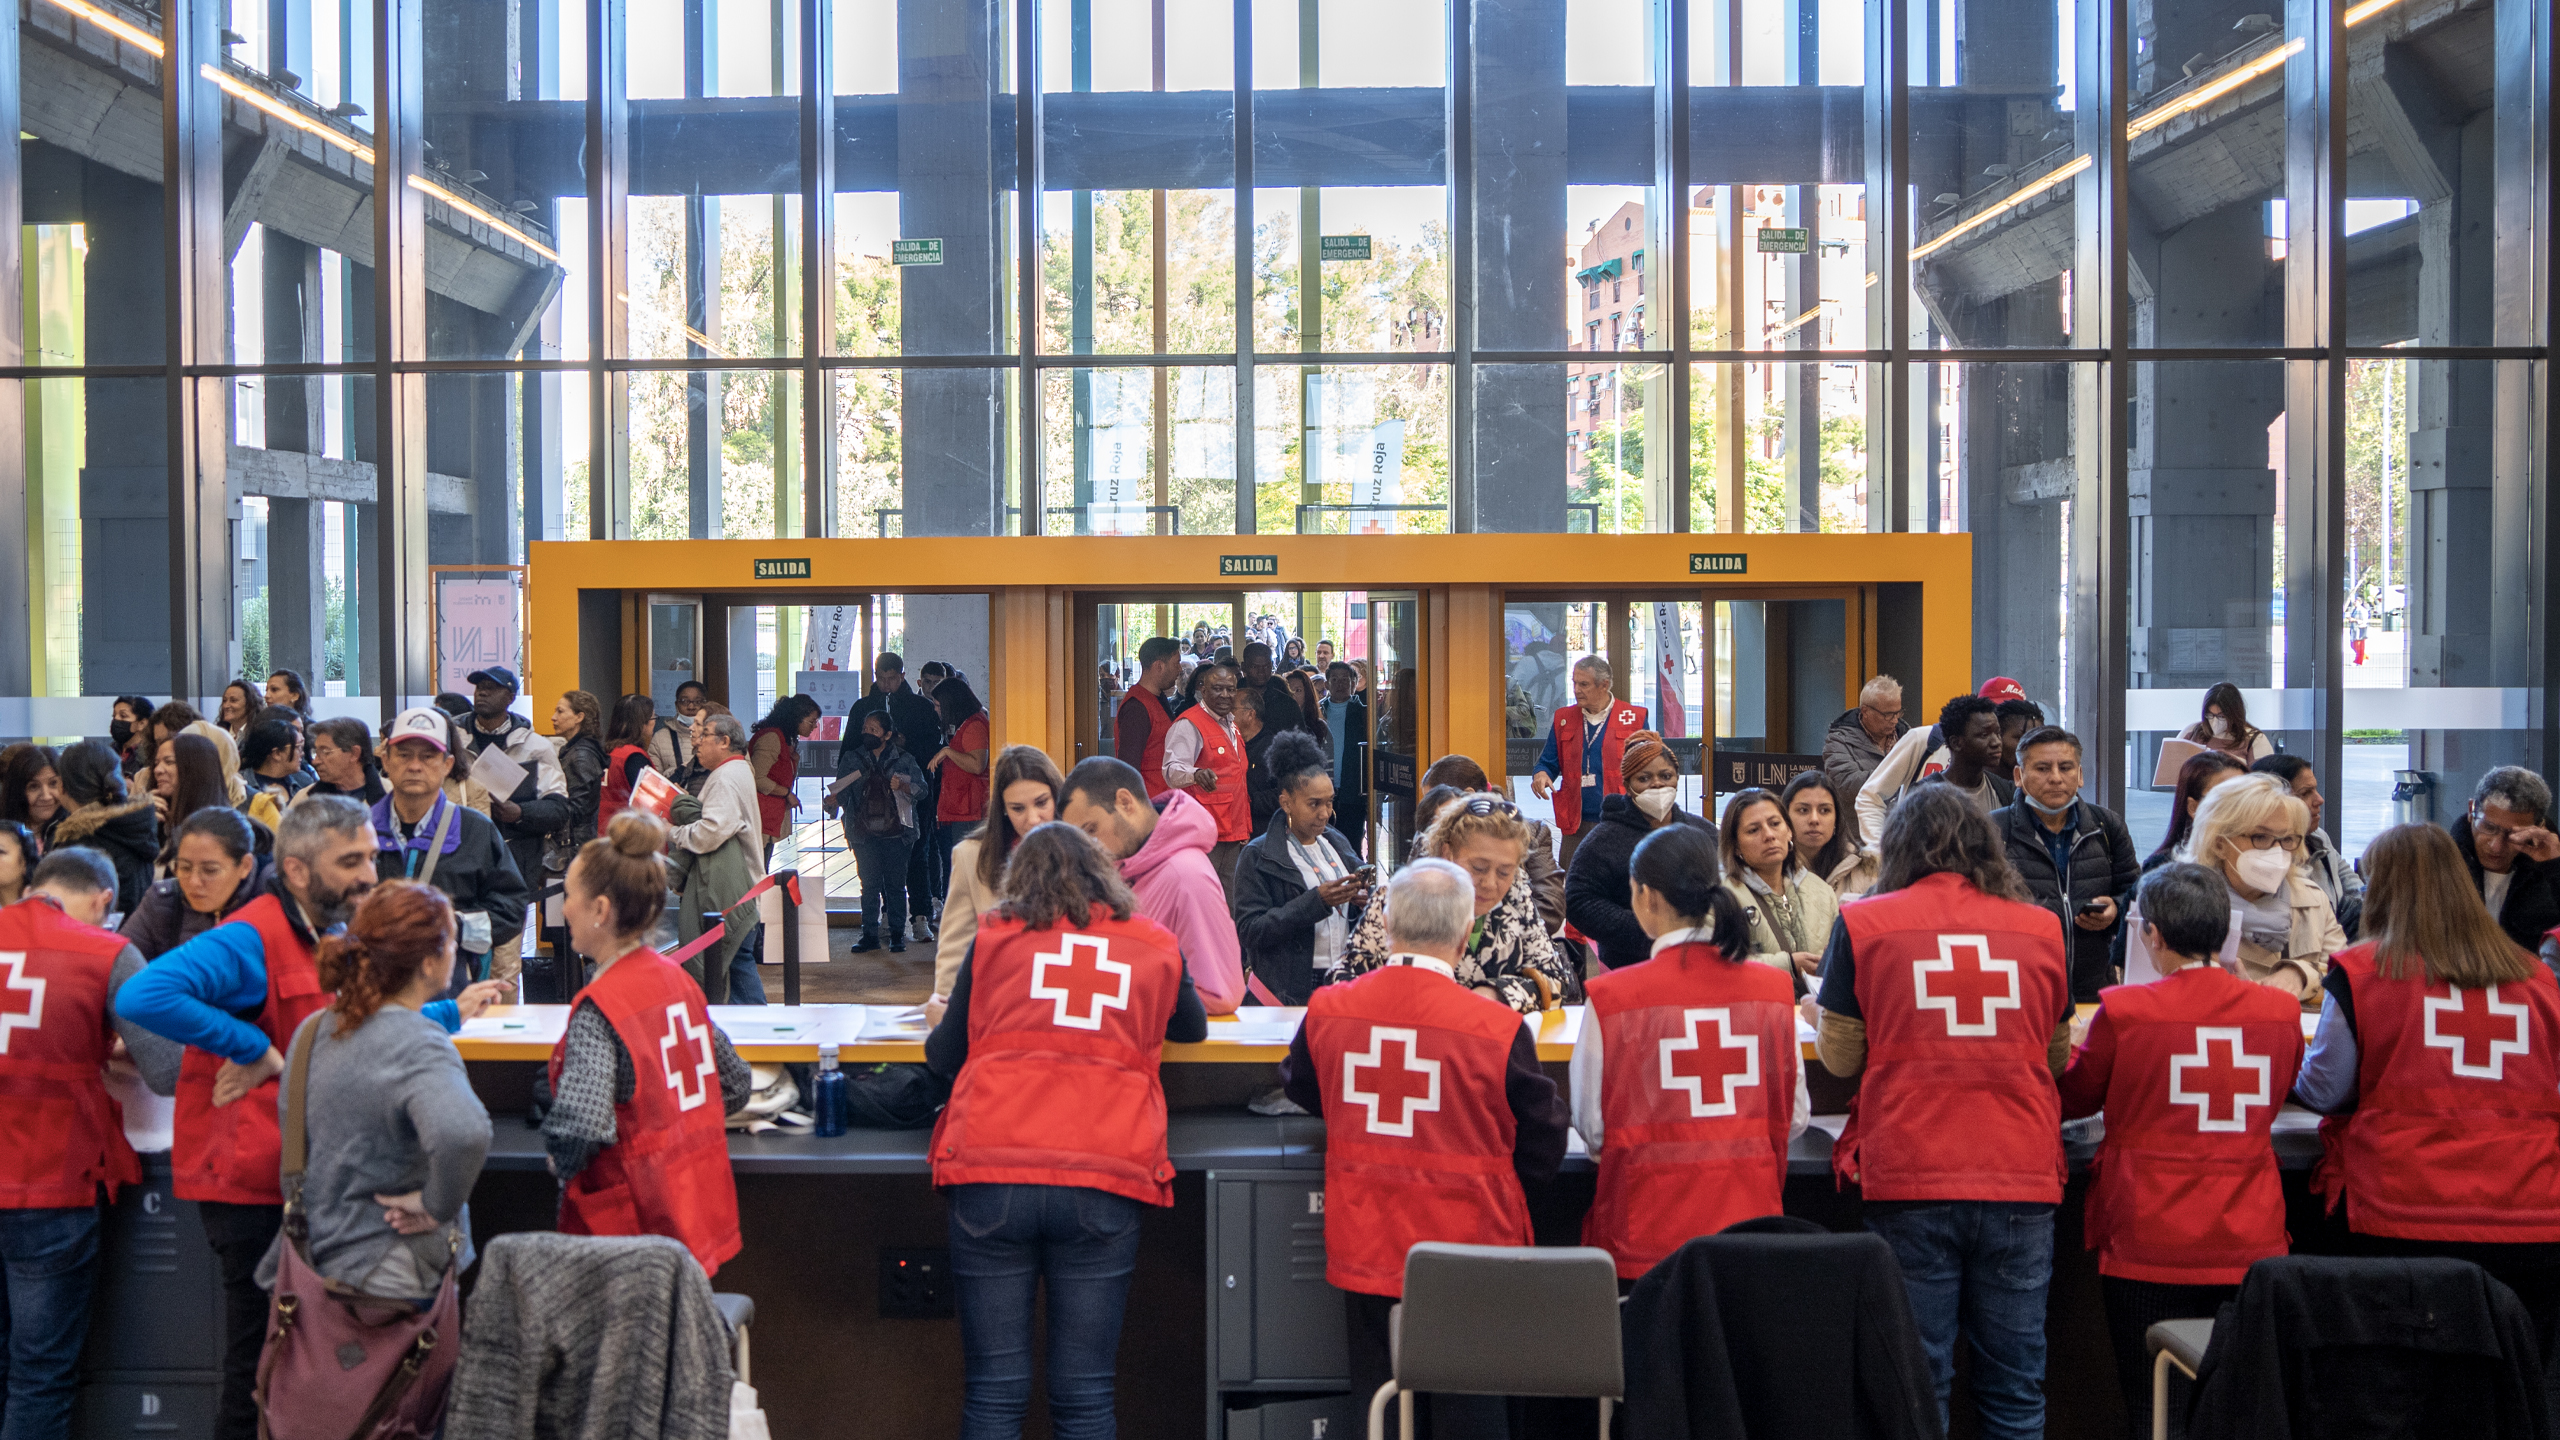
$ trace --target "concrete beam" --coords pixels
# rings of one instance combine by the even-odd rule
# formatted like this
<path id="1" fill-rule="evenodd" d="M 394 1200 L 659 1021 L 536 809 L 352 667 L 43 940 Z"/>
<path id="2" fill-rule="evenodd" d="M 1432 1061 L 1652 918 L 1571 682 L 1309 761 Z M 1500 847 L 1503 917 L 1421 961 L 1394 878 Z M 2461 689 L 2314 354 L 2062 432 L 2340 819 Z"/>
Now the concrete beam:
<path id="1" fill-rule="evenodd" d="M 375 467 L 370 463 L 316 455 L 235 445 L 229 449 L 229 474 L 238 479 L 240 495 L 289 500 L 313 500 L 373 505 L 378 493 Z M 470 515 L 476 511 L 474 482 L 466 478 L 432 473 L 427 476 L 427 498 L 429 514 Z"/>

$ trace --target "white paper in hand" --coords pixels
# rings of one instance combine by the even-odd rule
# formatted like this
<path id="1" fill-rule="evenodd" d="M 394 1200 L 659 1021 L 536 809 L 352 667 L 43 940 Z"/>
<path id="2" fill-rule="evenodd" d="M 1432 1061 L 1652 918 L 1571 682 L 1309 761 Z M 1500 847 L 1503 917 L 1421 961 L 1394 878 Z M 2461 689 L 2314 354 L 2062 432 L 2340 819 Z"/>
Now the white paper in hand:
<path id="1" fill-rule="evenodd" d="M 525 768 L 493 744 L 479 751 L 471 763 L 469 775 L 495 799 L 511 799 L 528 774 Z"/>

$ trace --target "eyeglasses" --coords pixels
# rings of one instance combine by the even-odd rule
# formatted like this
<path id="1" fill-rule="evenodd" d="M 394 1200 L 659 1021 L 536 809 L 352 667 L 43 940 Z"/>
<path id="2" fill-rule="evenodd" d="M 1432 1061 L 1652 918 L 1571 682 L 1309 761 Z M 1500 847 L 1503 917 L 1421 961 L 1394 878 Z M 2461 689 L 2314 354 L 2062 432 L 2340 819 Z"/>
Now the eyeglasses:
<path id="1" fill-rule="evenodd" d="M 2265 832 L 2254 832 L 2242 838 L 2252 849 L 2261 850 L 2280 848 L 2289 852 L 2298 851 L 2303 842 L 2303 836 L 2292 834 L 2276 834 Z"/>
<path id="2" fill-rule="evenodd" d="M 1861 709 L 1881 719 L 1888 720 L 1898 720 L 1903 712 L 1901 707 L 1897 706 L 1890 709 L 1873 705 L 1862 705 Z"/>

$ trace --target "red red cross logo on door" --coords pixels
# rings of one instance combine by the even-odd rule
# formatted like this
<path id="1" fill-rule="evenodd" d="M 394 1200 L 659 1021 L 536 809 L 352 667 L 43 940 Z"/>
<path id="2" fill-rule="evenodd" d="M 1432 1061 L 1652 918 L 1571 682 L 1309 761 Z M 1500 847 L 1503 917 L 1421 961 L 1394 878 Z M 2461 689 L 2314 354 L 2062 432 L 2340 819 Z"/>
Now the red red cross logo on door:
<path id="1" fill-rule="evenodd" d="M 2263 1108 L 2271 1105 L 2271 1058 L 2246 1053 L 2241 1027 L 2196 1027 L 2197 1052 L 2171 1057 L 2168 1095 L 2171 1104 L 2196 1106 L 2199 1132 L 2244 1132 L 2248 1127 L 2247 1110 L 2253 1105 Z"/>
<path id="2" fill-rule="evenodd" d="M 1418 1031 L 1408 1028 L 1371 1026 L 1367 1051 L 1344 1056 L 1343 1097 L 1346 1104 L 1360 1106 L 1367 1111 L 1366 1128 L 1370 1133 L 1412 1138 L 1415 1114 L 1441 1109 L 1441 1061 L 1418 1056 Z M 1363 1072 L 1374 1074 L 1374 1087 L 1364 1090 L 1360 1083 Z"/>
<path id="3" fill-rule="evenodd" d="M 1060 950 L 1035 955 L 1029 994 L 1035 1000 L 1052 1000 L 1054 1023 L 1059 1026 L 1099 1032 L 1104 1009 L 1128 1009 L 1132 969 L 1127 962 L 1109 959 L 1107 938 L 1069 933 L 1062 936 Z"/>
<path id="4" fill-rule="evenodd" d="M 2427 997 L 2424 1002 L 2424 1046 L 2451 1051 L 2453 1074 L 2466 1078 L 2503 1079 L 2503 1060 L 2509 1055 L 2526 1055 L 2529 1049 L 2527 1005 L 2501 1001 L 2497 984 L 2473 991 L 2451 985 L 2448 997 Z"/>
<path id="5" fill-rule="evenodd" d="M 0 976 L 0 1055 L 8 1052 L 10 1036 L 17 1029 L 36 1029 L 40 1027 L 46 982 L 42 977 L 30 977 L 25 974 L 27 956 L 22 952 L 0 953 L 0 971 L 5 971 L 5 976 Z M 18 1009 L 20 995 L 25 996 L 24 1009 Z"/>
<path id="6" fill-rule="evenodd" d="M 1684 1034 L 1664 1037 L 1659 1043 L 1660 1080 L 1666 1092 L 1685 1092 L 1692 1118 L 1732 1117 L 1738 1113 L 1738 1092 L 1760 1084 L 1759 1045 L 1752 1034 L 1734 1035 L 1730 1007 L 1684 1009 Z M 1711 1022 L 1715 1037 L 1711 1043 L 1700 1032 Z M 1717 1088 L 1720 1097 L 1711 1101 L 1706 1096 L 1710 1084 Z"/>
<path id="7" fill-rule="evenodd" d="M 690 1111 L 704 1104 L 718 1087 L 717 1066 L 707 1026 L 694 1024 L 682 1001 L 667 1005 L 668 1027 L 660 1042 L 660 1057 L 668 1088 L 676 1093 L 680 1111 Z"/>
<path id="8" fill-rule="evenodd" d="M 1988 1037 L 1998 1035 L 1998 1011 L 2021 1009 L 2019 967 L 2015 960 L 1991 958 L 1985 935 L 1938 935 L 1939 956 L 1935 959 L 1923 958 L 1912 961 L 1915 1004 L 1920 1010 L 1942 1010 L 1950 1037 Z"/>

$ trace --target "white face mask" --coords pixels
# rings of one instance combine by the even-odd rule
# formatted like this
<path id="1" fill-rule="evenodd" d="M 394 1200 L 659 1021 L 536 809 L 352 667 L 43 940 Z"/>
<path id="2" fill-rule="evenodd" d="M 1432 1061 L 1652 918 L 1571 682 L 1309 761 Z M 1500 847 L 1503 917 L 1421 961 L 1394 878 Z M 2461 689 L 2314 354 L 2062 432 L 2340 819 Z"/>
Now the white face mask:
<path id="1" fill-rule="evenodd" d="M 2216 715 L 2208 718 L 2211 734 L 2218 739 L 2227 739 L 2231 733 L 2229 721 L 2224 716 Z"/>
<path id="2" fill-rule="evenodd" d="M 2270 848 L 2265 850 L 2247 849 L 2241 852 L 2232 867 L 2242 881 L 2261 893 L 2273 892 L 2284 884 L 2293 867 L 2293 855 L 2280 848 Z"/>
<path id="3" fill-rule="evenodd" d="M 1640 792 L 1632 797 L 1633 803 L 1656 822 L 1663 820 L 1674 808 L 1677 798 L 1677 792 L 1675 788 L 1665 787 Z"/>

